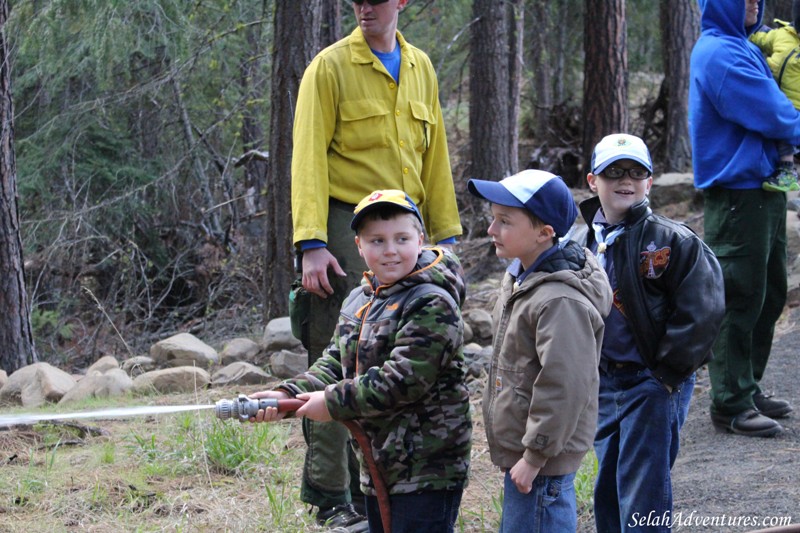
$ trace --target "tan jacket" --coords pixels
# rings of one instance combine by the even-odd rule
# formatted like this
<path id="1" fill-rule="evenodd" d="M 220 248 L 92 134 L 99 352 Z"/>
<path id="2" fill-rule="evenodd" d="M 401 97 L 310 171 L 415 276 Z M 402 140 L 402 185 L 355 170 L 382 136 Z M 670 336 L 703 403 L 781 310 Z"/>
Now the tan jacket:
<path id="1" fill-rule="evenodd" d="M 484 419 L 492 462 L 502 468 L 510 468 L 523 456 L 528 463 L 540 467 L 541 475 L 563 475 L 577 471 L 583 456 L 592 446 L 597 423 L 599 378 L 598 368 L 605 318 L 611 308 L 612 294 L 606 275 L 592 254 L 574 242 L 563 251 L 571 268 L 532 272 L 518 287 L 513 276 L 506 274 L 494 312 L 496 330 L 493 348 L 493 357 L 483 402 Z M 550 261 L 562 259 L 554 256 Z"/>

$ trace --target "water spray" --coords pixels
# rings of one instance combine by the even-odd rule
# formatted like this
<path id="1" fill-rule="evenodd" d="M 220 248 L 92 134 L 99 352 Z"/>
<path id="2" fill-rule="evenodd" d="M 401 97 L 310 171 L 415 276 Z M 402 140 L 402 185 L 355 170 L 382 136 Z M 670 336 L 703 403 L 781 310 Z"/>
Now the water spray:
<path id="1" fill-rule="evenodd" d="M 215 416 L 222 420 L 235 418 L 242 422 L 247 422 L 261 410 L 270 407 L 278 408 L 278 412 L 293 412 L 300 408 L 306 401 L 297 399 L 278 399 L 272 398 L 254 399 L 242 394 L 235 400 L 223 399 L 212 404 L 173 406 L 148 406 L 108 409 L 85 412 L 78 412 L 55 414 L 25 414 L 0 416 L 0 429 L 17 425 L 28 425 L 41 421 L 69 419 L 104 418 L 115 418 L 214 409 Z M 382 470 L 373 458 L 371 444 L 360 424 L 353 420 L 341 421 L 351 432 L 362 451 L 375 486 L 384 533 L 391 533 L 391 524 L 389 504 L 389 496 Z"/>
<path id="2" fill-rule="evenodd" d="M 269 407 L 276 407 L 280 413 L 298 410 L 306 402 L 295 399 L 252 399 L 242 394 L 236 400 L 223 399 L 212 405 L 205 404 L 172 406 L 144 406 L 117 408 L 83 412 L 37 414 L 0 415 L 0 428 L 22 425 L 27 425 L 47 421 L 75 419 L 108 418 L 120 418 L 214 409 L 216 417 L 222 420 L 236 418 L 243 423 L 256 415 L 259 410 Z"/>

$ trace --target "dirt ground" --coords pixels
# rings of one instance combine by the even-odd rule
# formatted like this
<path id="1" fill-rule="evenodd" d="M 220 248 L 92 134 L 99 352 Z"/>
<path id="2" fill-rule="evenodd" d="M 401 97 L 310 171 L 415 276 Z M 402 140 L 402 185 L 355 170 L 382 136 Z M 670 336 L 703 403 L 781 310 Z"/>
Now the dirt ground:
<path id="1" fill-rule="evenodd" d="M 716 431 L 711 424 L 709 416 L 709 379 L 705 369 L 699 373 L 688 419 L 682 431 L 681 452 L 673 469 L 674 513 L 690 523 L 674 529 L 693 533 L 750 531 L 765 527 L 783 525 L 774 519 L 790 517 L 800 532 L 800 403 L 800 367 L 797 362 L 800 349 L 800 307 L 789 311 L 779 325 L 770 359 L 761 388 L 791 402 L 796 411 L 780 421 L 785 430 L 779 437 L 766 439 L 740 436 Z M 709 524 L 712 518 L 728 521 L 718 525 Z"/>

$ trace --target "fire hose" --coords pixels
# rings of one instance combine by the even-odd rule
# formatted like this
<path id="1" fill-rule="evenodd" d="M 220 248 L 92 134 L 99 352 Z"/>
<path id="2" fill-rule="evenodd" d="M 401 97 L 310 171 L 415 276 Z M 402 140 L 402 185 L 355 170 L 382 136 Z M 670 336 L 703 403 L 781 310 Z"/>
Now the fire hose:
<path id="1" fill-rule="evenodd" d="M 252 399 L 244 395 L 240 395 L 236 400 L 219 400 L 215 405 L 215 413 L 218 418 L 223 419 L 236 418 L 241 422 L 245 422 L 256 415 L 259 410 L 274 407 L 281 413 L 293 412 L 300 408 L 306 401 L 295 399 L 276 399 L 272 398 Z M 355 421 L 340 421 L 351 433 L 361 449 L 374 484 L 384 533 L 391 533 L 391 521 L 389 496 L 383 473 L 372 454 L 372 447 L 369 439 L 360 424 Z"/>

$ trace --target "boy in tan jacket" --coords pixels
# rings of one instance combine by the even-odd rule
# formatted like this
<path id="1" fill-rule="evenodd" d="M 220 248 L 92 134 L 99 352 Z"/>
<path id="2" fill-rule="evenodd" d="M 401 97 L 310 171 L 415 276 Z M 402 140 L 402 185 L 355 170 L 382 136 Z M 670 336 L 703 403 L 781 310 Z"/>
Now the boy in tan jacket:
<path id="1" fill-rule="evenodd" d="M 576 219 L 577 208 L 568 188 L 558 176 L 540 170 L 527 170 L 497 182 L 470 179 L 469 192 L 491 202 L 493 220 L 488 230 L 499 257 L 512 260 L 504 277 L 494 312 L 496 330 L 490 374 L 483 400 L 484 419 L 492 462 L 506 472 L 500 533 L 526 531 L 575 532 L 577 524 L 574 478 L 584 455 L 592 446 L 597 419 L 598 397 L 598 365 L 604 328 L 604 316 L 609 312 L 613 298 L 607 277 L 591 253 L 573 241 L 563 239 Z"/>

